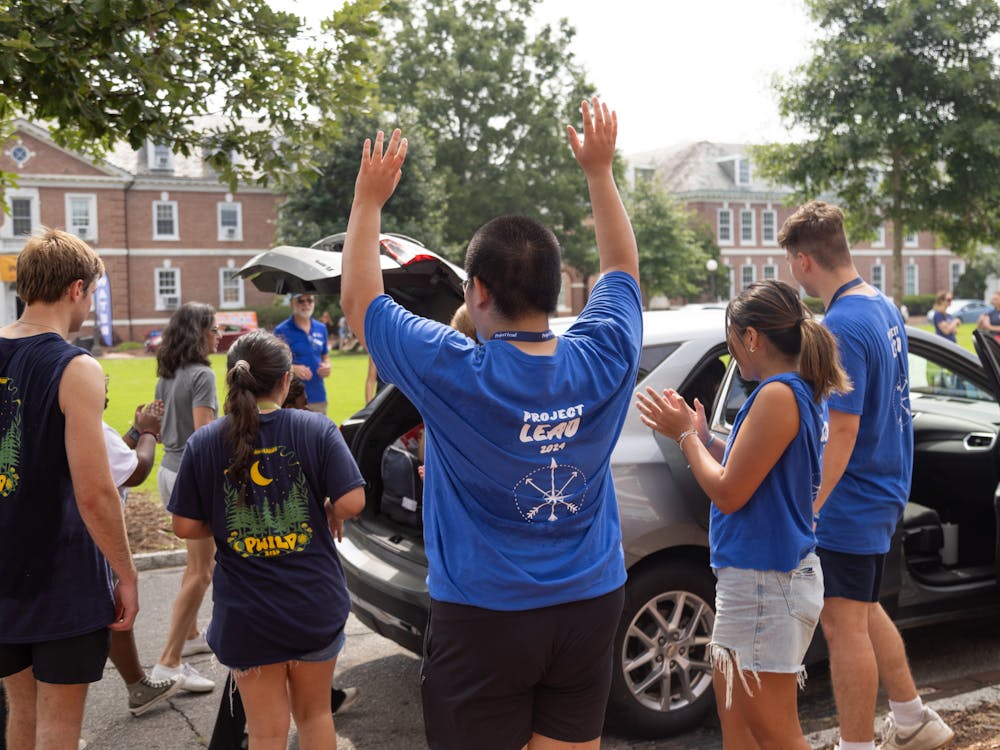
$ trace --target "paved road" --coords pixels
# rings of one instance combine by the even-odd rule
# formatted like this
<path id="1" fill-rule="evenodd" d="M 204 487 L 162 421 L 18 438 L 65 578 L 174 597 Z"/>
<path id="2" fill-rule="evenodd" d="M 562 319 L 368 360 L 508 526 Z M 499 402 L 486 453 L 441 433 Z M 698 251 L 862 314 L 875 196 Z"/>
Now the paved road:
<path id="1" fill-rule="evenodd" d="M 359 686 L 362 699 L 336 722 L 340 750 L 423 750 L 426 746 L 423 738 L 417 677 L 418 658 L 372 632 L 352 617 L 347 626 L 348 645 L 338 664 L 338 684 Z M 211 695 L 180 693 L 166 705 L 136 719 L 128 715 L 125 689 L 112 667 L 106 671 L 105 678 L 90 689 L 83 734 L 91 750 L 183 750 L 205 746 L 210 735 L 225 679 L 225 670 L 206 654 L 191 659 L 199 670 L 217 680 L 218 688 Z M 925 694 L 963 693 L 990 682 L 1000 683 L 1000 664 L 1000 633 L 993 622 L 931 627 L 906 634 L 917 681 Z M 148 667 L 154 663 L 166 634 L 169 610 L 180 583 L 180 568 L 168 568 L 143 572 L 140 576 L 141 609 L 137 626 L 140 659 Z M 824 667 L 814 668 L 800 704 L 805 731 L 809 732 L 835 725 L 828 675 Z M 643 742 L 608 736 L 603 743 L 604 750 L 672 750 L 722 747 L 717 729 L 711 726 L 684 737 L 669 741 Z M 208 621 L 211 604 L 207 600 L 200 615 L 203 622 Z M 272 606 L 281 607 L 279 599 Z"/>

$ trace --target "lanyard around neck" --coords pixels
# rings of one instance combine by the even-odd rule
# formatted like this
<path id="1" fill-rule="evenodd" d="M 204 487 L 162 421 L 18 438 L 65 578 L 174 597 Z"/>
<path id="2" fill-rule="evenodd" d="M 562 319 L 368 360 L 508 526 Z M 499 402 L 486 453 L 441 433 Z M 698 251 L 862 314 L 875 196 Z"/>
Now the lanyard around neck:
<path id="1" fill-rule="evenodd" d="M 551 329 L 542 332 L 530 331 L 500 331 L 496 332 L 491 336 L 491 340 L 501 340 L 527 342 L 543 342 L 552 339 L 555 335 Z"/>
<path id="2" fill-rule="evenodd" d="M 840 286 L 835 292 L 827 306 L 827 312 L 831 308 L 836 301 L 845 293 L 849 290 L 864 283 L 862 276 L 858 276 L 853 279 Z"/>

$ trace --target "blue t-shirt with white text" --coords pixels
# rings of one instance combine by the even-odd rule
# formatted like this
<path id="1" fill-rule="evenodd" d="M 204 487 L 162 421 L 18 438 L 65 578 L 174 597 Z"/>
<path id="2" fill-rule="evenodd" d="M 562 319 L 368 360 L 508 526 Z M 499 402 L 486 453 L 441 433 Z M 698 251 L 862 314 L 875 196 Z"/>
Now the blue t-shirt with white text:
<path id="1" fill-rule="evenodd" d="M 909 495 L 913 457 L 913 432 L 909 398 L 908 343 L 904 322 L 898 310 L 882 293 L 871 296 L 859 294 L 842 296 L 827 313 L 822 323 L 836 336 L 842 364 L 853 384 L 852 392 L 830 396 L 829 409 L 860 416 L 857 439 L 845 472 L 822 507 L 817 527 L 818 545 L 829 550 L 860 555 L 886 553 Z"/>
<path id="2" fill-rule="evenodd" d="M 637 282 L 627 273 L 613 272 L 601 277 L 576 323 L 559 338 L 552 356 L 531 356 L 505 341 L 489 341 L 481 346 L 447 326 L 411 314 L 386 295 L 375 299 L 367 309 L 365 338 L 380 375 L 403 390 L 425 419 L 424 542 L 429 565 L 428 586 L 432 599 L 498 610 L 524 610 L 602 596 L 622 586 L 626 579 L 617 504 L 610 469 L 611 454 L 623 424 L 636 381 L 642 333 L 641 300 Z"/>

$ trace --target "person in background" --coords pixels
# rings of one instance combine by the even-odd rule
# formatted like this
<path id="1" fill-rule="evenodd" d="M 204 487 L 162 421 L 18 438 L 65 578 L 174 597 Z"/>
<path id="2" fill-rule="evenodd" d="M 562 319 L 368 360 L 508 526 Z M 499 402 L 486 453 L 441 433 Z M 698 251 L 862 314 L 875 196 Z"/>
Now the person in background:
<path id="1" fill-rule="evenodd" d="M 0 329 L 0 666 L 9 711 L 6 740 L 10 749 L 77 750 L 89 683 L 101 680 L 109 650 L 109 631 L 131 631 L 139 608 L 138 576 L 129 547 L 119 495 L 111 476 L 107 453 L 97 447 L 103 445 L 104 376 L 99 364 L 88 352 L 65 341 L 87 320 L 104 266 L 92 247 L 65 231 L 50 229 L 28 239 L 16 258 L 17 295 L 26 305 L 19 319 Z"/>
<path id="2" fill-rule="evenodd" d="M 330 375 L 329 350 L 326 328 L 323 324 L 312 317 L 315 306 L 315 295 L 309 292 L 292 294 L 291 301 L 293 314 L 275 327 L 274 333 L 285 341 L 292 351 L 294 375 L 304 384 L 308 402 L 308 409 L 325 415 L 327 411 L 327 395 L 323 380 Z"/>
<path id="3" fill-rule="evenodd" d="M 981 330 L 985 330 L 991 332 L 995 339 L 1000 341 L 1000 291 L 996 291 L 991 296 L 990 302 L 993 307 L 990 311 L 981 315 L 977 323 L 977 327 Z"/>
<path id="4" fill-rule="evenodd" d="M 162 439 L 164 452 L 158 474 L 158 490 L 164 506 L 170 501 L 186 442 L 194 432 L 215 420 L 218 414 L 218 398 L 215 375 L 207 358 L 217 350 L 220 335 L 215 320 L 215 310 L 208 304 L 192 302 L 183 305 L 175 312 L 164 331 L 162 343 L 157 352 L 157 371 L 156 398 L 164 402 Z M 187 559 L 180 590 L 174 603 L 166 644 L 151 676 L 153 680 L 159 681 L 182 675 L 184 679 L 184 689 L 193 692 L 211 692 L 215 683 L 201 674 L 182 658 L 210 651 L 203 635 L 199 633 L 197 622 L 198 611 L 211 580 L 215 548 L 214 541 L 210 538 L 186 539 Z"/>
<path id="5" fill-rule="evenodd" d="M 132 426 L 123 436 L 104 422 L 104 438 L 113 480 L 118 488 L 124 504 L 128 488 L 138 486 L 147 478 L 154 464 L 156 443 L 160 435 L 164 403 L 155 400 L 148 405 L 136 407 Z M 156 681 L 148 677 L 140 663 L 133 630 L 125 631 L 111 631 L 110 659 L 127 687 L 129 712 L 134 716 L 142 715 L 180 690 L 183 685 L 183 678 L 180 674 L 167 679 Z"/>
<path id="6" fill-rule="evenodd" d="M 184 539 L 214 537 L 217 543 L 213 612 L 207 638 L 220 663 L 227 665 L 243 699 L 251 747 L 256 750 L 286 748 L 291 715 L 295 718 L 301 750 L 328 750 L 337 745 L 329 698 L 336 658 L 344 644 L 350 601 L 334 540 L 340 540 L 344 521 L 357 515 L 364 506 L 364 481 L 336 425 L 324 416 L 301 410 L 280 408 L 290 387 L 292 358 L 288 346 L 278 337 L 258 329 L 240 338 L 228 352 L 226 417 L 193 435 L 184 454 L 169 507 L 175 532 Z"/>
<path id="7" fill-rule="evenodd" d="M 934 305 L 928 316 L 928 320 L 934 327 L 935 333 L 953 342 L 957 340 L 957 331 L 961 324 L 961 320 L 957 317 L 948 313 L 947 308 L 954 301 L 951 293 L 942 291 L 937 294 Z"/>
<path id="8" fill-rule="evenodd" d="M 797 208 L 781 227 L 777 240 L 786 253 L 791 275 L 809 295 L 822 298 L 826 311 L 823 323 L 837 338 L 841 362 L 852 382 L 853 391 L 832 394 L 829 401 L 830 421 L 829 438 L 823 457 L 822 483 L 815 501 L 817 549 L 824 573 L 824 606 L 820 621 L 829 648 L 831 675 L 840 724 L 840 750 L 874 750 L 874 719 L 880 677 L 890 702 L 882 750 L 933 750 L 949 743 L 955 734 L 933 709 L 924 705 L 913 680 L 900 633 L 879 602 L 885 558 L 910 494 L 913 454 L 913 429 L 909 395 L 908 342 L 904 321 L 890 299 L 864 281 L 853 262 L 844 227 L 844 214 L 835 206 L 815 199 Z"/>
<path id="9" fill-rule="evenodd" d="M 645 424 L 677 442 L 699 484 L 712 501 L 710 532 L 711 565 L 717 577 L 716 614 L 710 649 L 716 698 L 725 750 L 744 750 L 757 747 L 809 750 L 798 719 L 796 686 L 805 683 L 804 656 L 811 642 L 823 604 L 823 577 L 816 549 L 812 506 L 820 481 L 822 455 L 827 429 L 826 397 L 832 392 L 850 391 L 849 379 L 839 365 L 835 339 L 810 314 L 793 288 L 783 282 L 767 281 L 753 284 L 727 305 L 727 344 L 744 380 L 760 382 L 738 412 L 727 443 L 717 440 L 709 430 L 700 398 L 690 408 L 676 390 L 638 394 L 637 407 Z"/>

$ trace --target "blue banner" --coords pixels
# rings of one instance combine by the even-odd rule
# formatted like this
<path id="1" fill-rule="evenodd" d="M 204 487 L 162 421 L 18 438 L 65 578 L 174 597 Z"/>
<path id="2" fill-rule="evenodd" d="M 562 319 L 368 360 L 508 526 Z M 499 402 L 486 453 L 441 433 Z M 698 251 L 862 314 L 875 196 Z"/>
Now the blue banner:
<path id="1" fill-rule="evenodd" d="M 95 294 L 95 305 L 97 316 L 97 320 L 102 342 L 105 346 L 111 346 L 113 342 L 112 323 L 112 312 L 110 286 L 106 273 L 98 279 Z"/>

